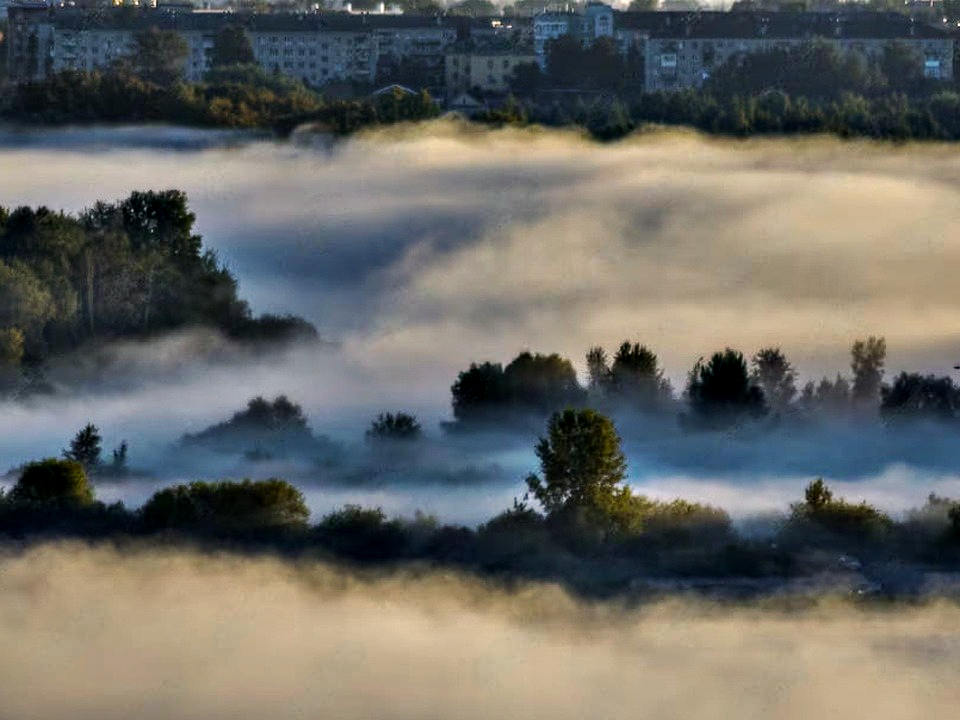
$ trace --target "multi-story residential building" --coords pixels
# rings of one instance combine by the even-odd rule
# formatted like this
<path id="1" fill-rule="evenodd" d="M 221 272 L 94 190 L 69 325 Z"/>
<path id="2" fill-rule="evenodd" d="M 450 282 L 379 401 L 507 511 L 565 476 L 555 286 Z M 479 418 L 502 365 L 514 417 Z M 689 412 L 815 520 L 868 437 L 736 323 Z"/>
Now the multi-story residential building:
<path id="1" fill-rule="evenodd" d="M 547 54 L 547 43 L 566 35 L 574 36 L 586 45 L 601 37 L 612 37 L 614 33 L 614 12 L 611 6 L 601 2 L 590 1 L 586 5 L 581 12 L 570 11 L 560 12 L 544 12 L 535 16 L 533 22 L 534 51 L 542 68 L 546 70 Z"/>
<path id="2" fill-rule="evenodd" d="M 465 92 L 478 91 L 484 94 L 504 94 L 509 92 L 517 67 L 537 62 L 537 56 L 529 49 L 520 49 L 507 45 L 486 45 L 478 46 L 468 42 L 454 47 L 447 52 L 445 60 L 445 84 L 448 97 L 453 97 Z"/>
<path id="3" fill-rule="evenodd" d="M 644 57 L 644 86 L 647 91 L 669 91 L 698 87 L 708 78 L 713 70 L 737 55 L 755 53 L 794 46 L 818 38 L 837 44 L 844 52 L 857 52 L 869 58 L 879 56 L 888 44 L 895 41 L 911 49 L 922 63 L 927 78 L 949 81 L 953 78 L 954 38 L 945 31 L 896 13 L 855 12 L 841 13 L 761 12 L 627 13 L 616 14 L 616 34 L 624 51 L 632 47 Z"/>
<path id="4" fill-rule="evenodd" d="M 446 48 L 457 40 L 457 27 L 452 21 L 432 16 L 270 13 L 184 12 L 161 9 L 103 9 L 95 10 L 57 9 L 19 3 L 9 8 L 10 27 L 9 64 L 13 78 L 21 80 L 39 78 L 59 71 L 101 69 L 134 51 L 137 35 L 152 28 L 175 31 L 183 37 L 190 49 L 184 65 L 184 76 L 191 81 L 199 80 L 210 68 L 210 59 L 217 32 L 227 25 L 241 25 L 250 40 L 256 63 L 266 70 L 301 79 L 314 87 L 335 81 L 374 82 L 379 60 L 424 56 L 441 66 Z"/>

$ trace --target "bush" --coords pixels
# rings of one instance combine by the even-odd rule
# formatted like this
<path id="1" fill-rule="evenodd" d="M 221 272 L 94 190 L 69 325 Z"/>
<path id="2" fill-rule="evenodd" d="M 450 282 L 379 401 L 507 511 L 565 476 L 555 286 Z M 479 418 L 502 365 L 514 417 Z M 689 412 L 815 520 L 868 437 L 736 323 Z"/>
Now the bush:
<path id="1" fill-rule="evenodd" d="M 889 516 L 865 502 L 855 504 L 842 499 L 835 499 L 832 492 L 822 479 L 818 478 L 806 487 L 804 502 L 791 505 L 790 524 L 796 529 L 805 529 L 820 530 L 836 536 L 855 538 L 876 538 L 885 533 L 893 527 L 893 522 Z"/>
<path id="2" fill-rule="evenodd" d="M 395 413 L 382 413 L 371 423 L 371 427 L 366 432 L 367 441 L 407 441 L 418 440 L 421 436 L 422 428 L 415 416 L 402 412 Z"/>
<path id="3" fill-rule="evenodd" d="M 78 507 L 92 504 L 94 498 L 92 490 L 83 467 L 79 462 L 68 460 L 60 460 L 52 458 L 28 464 L 23 470 L 16 484 L 9 493 L 9 500 L 14 503 L 52 505 L 64 507 Z"/>
<path id="4" fill-rule="evenodd" d="M 262 481 L 244 481 L 198 482 L 166 488 L 155 493 L 140 510 L 140 520 L 147 530 L 177 529 L 231 531 L 304 526 L 310 514 L 300 490 L 284 480 L 271 479 Z"/>
<path id="5" fill-rule="evenodd" d="M 404 553 L 407 545 L 407 537 L 400 523 L 393 521 L 388 521 L 381 508 L 365 509 L 357 505 L 348 504 L 341 510 L 333 512 L 325 516 L 316 527 L 315 531 L 320 544 L 339 555 L 358 560 L 374 560 L 396 557 Z"/>

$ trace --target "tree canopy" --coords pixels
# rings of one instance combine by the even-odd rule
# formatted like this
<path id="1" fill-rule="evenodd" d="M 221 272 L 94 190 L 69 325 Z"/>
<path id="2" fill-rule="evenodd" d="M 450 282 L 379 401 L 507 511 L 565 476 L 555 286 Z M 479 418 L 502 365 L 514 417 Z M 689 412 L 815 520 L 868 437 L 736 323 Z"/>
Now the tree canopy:
<path id="1" fill-rule="evenodd" d="M 51 458 L 26 465 L 21 472 L 17 482 L 10 492 L 9 498 L 16 503 L 51 505 L 61 507 L 79 507 L 93 503 L 93 493 L 82 464 L 73 460 L 62 460 Z"/>
<path id="2" fill-rule="evenodd" d="M 767 411 L 763 391 L 751 380 L 743 354 L 727 347 L 724 351 L 714 353 L 707 362 L 698 361 L 689 375 L 686 393 L 692 413 L 691 419 L 695 425 L 707 428 L 722 428 L 741 421 L 762 417 Z"/>
<path id="3" fill-rule="evenodd" d="M 549 420 L 546 435 L 540 439 L 535 449 L 541 465 L 541 476 L 532 475 L 527 478 L 528 489 L 549 514 L 575 507 L 598 507 L 609 501 L 620 487 L 626 476 L 626 461 L 620 446 L 620 438 L 612 421 L 594 410 L 586 409 L 568 409 L 555 413 Z"/>

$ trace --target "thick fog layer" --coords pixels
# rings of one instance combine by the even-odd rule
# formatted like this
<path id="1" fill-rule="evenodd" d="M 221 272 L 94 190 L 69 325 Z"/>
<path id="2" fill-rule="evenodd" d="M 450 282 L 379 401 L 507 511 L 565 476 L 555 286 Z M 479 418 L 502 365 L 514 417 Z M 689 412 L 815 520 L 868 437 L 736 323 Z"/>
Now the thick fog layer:
<path id="1" fill-rule="evenodd" d="M 280 143 L 232 134 L 149 128 L 116 131 L 0 132 L 0 205 L 41 204 L 73 211 L 141 189 L 182 188 L 188 192 L 202 235 L 241 279 L 240 290 L 257 311 L 302 313 L 333 346 L 292 350 L 281 358 L 220 364 L 203 361 L 217 341 L 192 332 L 155 343 L 114 348 L 108 377 L 52 404 L 4 408 L 0 418 L 0 468 L 59 451 L 79 427 L 90 420 L 102 427 L 108 445 L 130 440 L 133 460 L 173 462 L 166 443 L 228 417 L 255 394 L 286 394 L 304 406 L 316 430 L 353 443 L 376 412 L 401 409 L 417 413 L 429 434 L 439 438 L 438 421 L 449 418 L 449 386 L 470 361 L 507 361 L 523 349 L 562 353 L 583 369 L 583 355 L 592 344 L 612 348 L 627 337 L 653 347 L 678 389 L 697 358 L 728 345 L 750 354 L 762 346 L 780 345 L 805 380 L 849 371 L 849 346 L 855 338 L 883 334 L 888 344 L 888 374 L 904 369 L 945 374 L 960 360 L 960 326 L 955 275 L 960 259 L 960 160 L 952 148 L 814 140 L 715 141 L 684 133 L 661 133 L 602 147 L 568 132 L 478 131 L 440 122 L 417 129 L 380 132 L 340 143 Z M 740 504 L 783 507 L 814 473 L 842 480 L 861 480 L 859 496 L 905 508 L 933 490 L 958 493 L 953 435 L 887 438 L 881 430 L 829 432 L 814 447 L 787 436 L 763 446 L 715 438 L 692 444 L 671 429 L 655 448 L 625 430 L 633 482 L 658 495 L 686 491 L 731 500 L 724 488 L 752 486 Z M 516 494 L 522 474 L 535 468 L 531 438 L 518 438 L 507 459 L 482 451 L 459 464 L 487 469 L 498 463 L 502 497 Z M 85 373 L 72 362 L 60 377 Z"/>
<path id="2" fill-rule="evenodd" d="M 343 720 L 442 718 L 449 720 L 500 718 L 700 720 L 797 720 L 818 717 L 866 717 L 882 720 L 953 717 L 960 697 L 955 678 L 960 667 L 960 610 L 953 606 L 867 611 L 839 606 L 800 611 L 720 608 L 669 603 L 633 611 L 605 605 L 580 606 L 554 587 L 526 587 L 507 594 L 473 581 L 443 575 L 360 577 L 319 565 L 285 566 L 268 561 L 152 553 L 125 555 L 90 548 L 49 546 L 0 561 L 0 701 L 8 720 L 110 720 L 114 718 L 239 719 L 333 717 Z"/>

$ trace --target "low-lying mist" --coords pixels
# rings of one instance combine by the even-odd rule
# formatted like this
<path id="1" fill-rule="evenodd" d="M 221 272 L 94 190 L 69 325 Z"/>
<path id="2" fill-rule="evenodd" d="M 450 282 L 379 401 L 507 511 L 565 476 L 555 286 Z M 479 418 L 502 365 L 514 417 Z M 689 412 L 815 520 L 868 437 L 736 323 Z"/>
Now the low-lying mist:
<path id="1" fill-rule="evenodd" d="M 632 609 L 616 604 L 580 604 L 552 585 L 521 586 L 508 592 L 465 577 L 410 571 L 391 575 L 359 574 L 317 563 L 291 563 L 174 551 L 128 552 L 79 545 L 47 545 L 0 559 L 0 707 L 10 720 L 145 718 L 294 718 L 322 716 L 343 719 L 602 718 L 799 720 L 814 717 L 868 717 L 880 720 L 952 717 L 960 697 L 955 680 L 960 660 L 960 610 L 952 604 L 868 609 L 825 602 L 799 610 L 668 601 Z"/>
<path id="2" fill-rule="evenodd" d="M 240 290 L 258 312 L 294 312 L 314 322 L 330 345 L 289 348 L 273 356 L 222 360 L 217 339 L 193 332 L 119 348 L 105 377 L 77 382 L 78 364 L 55 368 L 50 379 L 65 392 L 24 405 L 5 404 L 0 413 L 0 469 L 59 452 L 86 421 L 101 427 L 107 448 L 129 441 L 132 463 L 152 470 L 151 485 L 197 476 L 282 474 L 312 487 L 338 480 L 320 469 L 227 461 L 189 462 L 172 445 L 180 436 L 226 419 L 254 396 L 285 394 L 303 406 L 314 428 L 362 456 L 362 430 L 379 411 L 415 412 L 434 444 L 420 466 L 434 475 L 464 475 L 490 484 L 498 501 L 518 493 L 523 475 L 534 468 L 533 434 L 496 445 L 446 441 L 437 424 L 449 417 L 449 389 L 458 371 L 479 360 L 508 361 L 522 349 L 562 353 L 583 369 L 586 349 L 634 339 L 655 349 L 677 389 L 698 357 L 728 345 L 750 354 L 763 346 L 780 346 L 805 380 L 848 371 L 850 342 L 871 334 L 887 337 L 889 376 L 903 369 L 945 375 L 960 358 L 960 329 L 954 267 L 960 266 L 960 160 L 950 147 L 847 143 L 832 139 L 720 141 L 677 132 L 649 134 L 604 147 L 567 132 L 475 129 L 441 122 L 357 136 L 330 147 L 260 141 L 242 135 L 158 128 L 0 133 L 0 205 L 43 204 L 72 211 L 140 189 L 181 188 L 189 194 L 200 234 L 240 278 Z M 720 436 L 690 438 L 671 425 L 652 443 L 643 426 L 621 426 L 634 486 L 657 496 L 685 494 L 746 511 L 784 507 L 814 474 L 857 484 L 849 494 L 897 511 L 920 503 L 929 491 L 957 495 L 960 487 L 953 432 L 888 434 L 881 428 L 821 428 L 805 435 L 784 431 L 757 442 Z M 436 504 L 448 510 L 459 503 L 377 486 L 357 493 L 386 499 L 388 510 Z M 119 496 L 133 498 L 145 494 L 128 486 Z"/>

